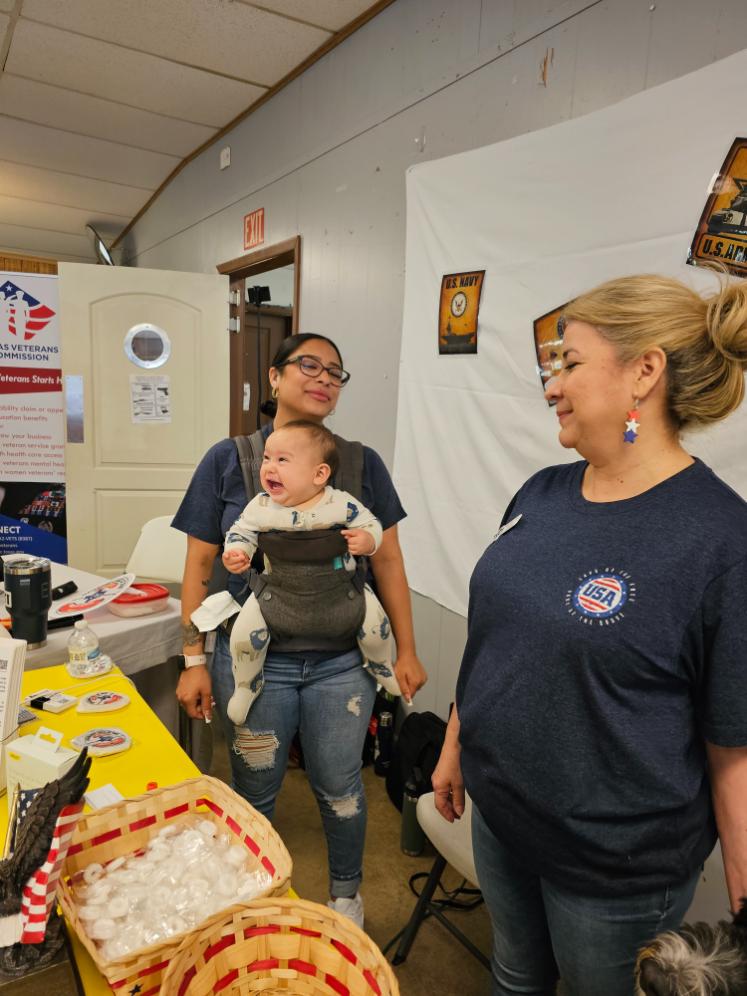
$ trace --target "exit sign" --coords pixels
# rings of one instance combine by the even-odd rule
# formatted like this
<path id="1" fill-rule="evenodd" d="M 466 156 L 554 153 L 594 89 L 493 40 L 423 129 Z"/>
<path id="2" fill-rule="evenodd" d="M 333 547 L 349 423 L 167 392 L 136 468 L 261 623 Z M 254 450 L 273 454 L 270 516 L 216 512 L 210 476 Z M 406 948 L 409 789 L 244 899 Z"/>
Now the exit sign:
<path id="1" fill-rule="evenodd" d="M 244 249 L 249 249 L 262 244 L 264 241 L 264 231 L 265 215 L 264 208 L 260 208 L 248 214 L 244 218 Z"/>

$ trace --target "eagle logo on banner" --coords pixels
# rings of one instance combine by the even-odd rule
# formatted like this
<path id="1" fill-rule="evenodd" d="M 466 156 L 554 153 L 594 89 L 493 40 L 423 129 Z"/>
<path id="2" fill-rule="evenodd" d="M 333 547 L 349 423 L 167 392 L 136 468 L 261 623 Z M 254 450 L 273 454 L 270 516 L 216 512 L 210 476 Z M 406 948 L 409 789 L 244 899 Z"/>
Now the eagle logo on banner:
<path id="1" fill-rule="evenodd" d="M 25 341 L 32 339 L 34 335 L 44 330 L 56 313 L 9 280 L 0 287 L 0 331 L 5 331 Z"/>

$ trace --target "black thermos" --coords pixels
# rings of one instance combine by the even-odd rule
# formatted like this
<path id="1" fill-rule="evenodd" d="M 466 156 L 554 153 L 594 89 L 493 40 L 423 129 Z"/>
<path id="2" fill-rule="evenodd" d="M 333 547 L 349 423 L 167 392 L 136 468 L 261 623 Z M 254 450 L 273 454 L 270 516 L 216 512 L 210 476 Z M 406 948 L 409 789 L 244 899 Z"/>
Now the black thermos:
<path id="1" fill-rule="evenodd" d="M 26 640 L 29 650 L 44 646 L 47 641 L 47 614 L 52 602 L 51 591 L 51 569 L 49 560 L 38 557 L 30 557 L 23 560 L 16 560 L 3 565 L 6 607 L 11 619 L 11 630 L 13 638 Z"/>

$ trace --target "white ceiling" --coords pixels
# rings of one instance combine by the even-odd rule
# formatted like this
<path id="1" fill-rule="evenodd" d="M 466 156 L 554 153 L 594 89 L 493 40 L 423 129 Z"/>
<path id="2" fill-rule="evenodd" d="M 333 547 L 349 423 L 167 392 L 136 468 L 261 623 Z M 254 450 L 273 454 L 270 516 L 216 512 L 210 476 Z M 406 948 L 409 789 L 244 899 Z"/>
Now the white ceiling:
<path id="1" fill-rule="evenodd" d="M 78 261 L 95 259 L 84 226 L 91 222 L 109 243 L 116 237 L 181 161 L 274 87 L 322 46 L 335 41 L 356 18 L 383 5 L 371 0 L 43 0 L 0 0 L 0 250 Z"/>

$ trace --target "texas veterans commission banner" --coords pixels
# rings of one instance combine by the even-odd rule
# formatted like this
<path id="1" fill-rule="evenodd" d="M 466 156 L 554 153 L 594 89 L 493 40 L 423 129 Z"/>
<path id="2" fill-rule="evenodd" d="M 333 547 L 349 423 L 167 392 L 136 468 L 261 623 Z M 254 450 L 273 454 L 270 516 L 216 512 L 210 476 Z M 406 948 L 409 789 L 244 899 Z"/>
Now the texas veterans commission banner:
<path id="1" fill-rule="evenodd" d="M 0 554 L 19 552 L 48 557 L 59 562 L 66 562 L 66 542 L 63 403 L 58 316 L 57 277 L 0 272 Z"/>
<path id="2" fill-rule="evenodd" d="M 477 560 L 496 532 L 509 500 L 526 479 L 542 467 L 579 458 L 557 444 L 557 418 L 543 397 L 543 382 L 558 368 L 558 310 L 573 297 L 607 278 L 649 271 L 675 276 L 700 289 L 715 287 L 715 278 L 687 258 L 697 230 L 703 258 L 725 258 L 733 267 L 747 259 L 747 176 L 740 158 L 745 132 L 744 109 L 740 102 L 714 98 L 747 74 L 747 51 L 578 119 L 469 152 L 413 167 L 408 173 L 406 272 L 394 478 L 408 516 L 400 525 L 408 576 L 413 589 L 466 616 L 469 577 Z M 739 412 L 710 431 L 692 435 L 684 444 L 747 498 L 747 404 Z M 745 250 L 728 253 L 724 231 Z M 715 192 L 719 196 L 701 223 L 704 207 Z"/>

